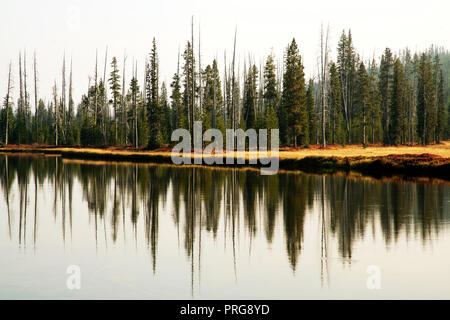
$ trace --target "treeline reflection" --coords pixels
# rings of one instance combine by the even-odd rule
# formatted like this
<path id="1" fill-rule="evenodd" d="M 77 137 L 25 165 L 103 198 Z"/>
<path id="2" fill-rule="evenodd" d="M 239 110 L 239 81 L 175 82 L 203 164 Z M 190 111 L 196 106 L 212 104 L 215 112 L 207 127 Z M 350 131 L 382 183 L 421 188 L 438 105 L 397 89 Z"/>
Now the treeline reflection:
<path id="1" fill-rule="evenodd" d="M 308 215 L 317 215 L 320 225 L 319 234 L 323 256 L 328 254 L 329 242 L 333 241 L 341 257 L 347 259 L 352 257 L 352 251 L 357 241 L 374 234 L 376 228 L 387 245 L 395 243 L 401 235 L 421 240 L 425 247 L 450 220 L 450 189 L 448 185 L 404 182 L 381 182 L 368 179 L 350 179 L 344 176 L 319 176 L 296 173 L 283 173 L 273 176 L 260 176 L 259 171 L 147 165 L 143 164 L 93 163 L 78 161 L 66 161 L 56 157 L 20 156 L 2 155 L 0 159 L 0 180 L 7 216 L 9 237 L 18 232 L 19 244 L 25 246 L 29 240 L 35 245 L 39 222 L 39 211 L 39 193 L 47 192 L 46 199 L 52 198 L 53 215 L 61 214 L 63 242 L 72 234 L 74 211 L 81 207 L 73 201 L 75 187 L 82 192 L 82 198 L 86 203 L 95 231 L 95 240 L 103 230 L 107 241 L 117 242 L 122 224 L 131 221 L 133 235 L 126 235 L 127 228 L 122 227 L 123 236 L 137 239 L 138 221 L 142 219 L 145 236 L 155 272 L 159 242 L 159 221 L 162 214 L 170 214 L 185 254 L 193 260 L 195 252 L 201 253 L 201 236 L 206 232 L 216 238 L 220 232 L 229 241 L 234 257 L 237 244 L 236 237 L 244 229 L 250 240 L 260 234 L 270 244 L 277 235 L 282 235 L 290 265 L 295 270 L 301 255 L 305 232 L 305 225 Z M 11 201 L 12 192 L 20 204 L 12 206 Z M 27 239 L 27 228 L 32 228 L 33 239 Z M 18 229 L 11 224 L 12 215 L 18 223 Z M 48 186 L 52 189 L 50 196 Z"/>

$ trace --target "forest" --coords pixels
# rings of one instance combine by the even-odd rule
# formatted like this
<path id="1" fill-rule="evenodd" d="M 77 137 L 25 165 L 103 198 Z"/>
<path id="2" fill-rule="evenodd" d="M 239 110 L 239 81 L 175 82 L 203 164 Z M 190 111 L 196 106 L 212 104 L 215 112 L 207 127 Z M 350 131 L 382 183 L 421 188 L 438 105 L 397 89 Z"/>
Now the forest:
<path id="1" fill-rule="evenodd" d="M 217 128 L 223 131 L 228 128 L 280 129 L 280 145 L 298 147 L 357 144 L 410 145 L 439 143 L 450 138 L 450 51 L 432 45 L 428 50 L 413 52 L 407 48 L 396 53 L 386 47 L 381 57 L 363 60 L 354 46 L 351 30 L 344 30 L 338 42 L 335 60 L 331 58 L 327 31 L 322 28 L 316 77 L 307 80 L 304 70 L 304 65 L 297 41 L 293 39 L 286 47 L 282 59 L 270 53 L 259 67 L 251 57 L 244 59 L 243 69 L 236 65 L 236 32 L 231 57 L 224 52 L 223 61 L 214 60 L 205 66 L 201 64 L 201 49 L 195 50 L 194 36 L 187 42 L 182 53 L 178 54 L 177 69 L 170 83 L 160 82 L 157 43 L 154 37 L 145 64 L 145 70 L 141 70 L 133 63 L 131 80 L 125 77 L 125 57 L 121 69 L 118 57 L 108 59 L 106 50 L 103 71 L 97 53 L 93 80 L 76 105 L 72 92 L 72 65 L 62 58 L 62 83 L 54 83 L 52 98 L 39 97 L 36 52 L 33 56 L 32 75 L 27 72 L 26 53 L 19 52 L 18 78 L 13 76 L 11 62 L 7 79 L 7 89 L 0 113 L 0 144 L 30 144 L 72 146 L 129 146 L 151 150 L 172 145 L 171 132 L 178 127 L 192 130 L 193 121 L 202 120 L 204 129 Z M 19 96 L 14 98 L 12 91 L 15 85 L 19 86 Z M 145 74 L 143 83 L 138 82 L 138 74 Z M 218 66 L 223 62 L 221 73 Z"/>

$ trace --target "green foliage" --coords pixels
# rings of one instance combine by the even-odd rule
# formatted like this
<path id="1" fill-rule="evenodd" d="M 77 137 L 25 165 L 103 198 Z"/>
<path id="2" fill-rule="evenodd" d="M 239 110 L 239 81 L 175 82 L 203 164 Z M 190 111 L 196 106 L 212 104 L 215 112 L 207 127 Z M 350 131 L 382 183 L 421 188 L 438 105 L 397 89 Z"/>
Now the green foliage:
<path id="1" fill-rule="evenodd" d="M 182 56 L 182 61 L 172 79 L 168 91 L 164 83 L 159 86 L 159 64 L 155 38 L 146 64 L 144 84 L 139 88 L 136 67 L 128 88 L 121 88 L 117 58 L 112 59 L 108 84 L 96 75 L 75 110 L 72 94 L 72 77 L 70 77 L 68 99 L 66 103 L 65 78 L 59 95 L 56 82 L 53 88 L 53 95 L 47 104 L 39 99 L 36 111 L 31 113 L 30 96 L 20 62 L 19 75 L 18 100 L 7 94 L 0 112 L 0 141 L 5 143 L 7 131 L 9 144 L 29 143 L 71 145 L 121 145 L 130 142 L 135 146 L 154 149 L 170 143 L 171 133 L 176 128 L 192 129 L 193 120 L 203 120 L 203 129 L 218 128 L 225 134 L 225 128 L 280 129 L 281 145 L 314 145 L 323 133 L 318 131 L 319 103 L 317 97 L 319 84 L 310 79 L 307 87 L 302 59 L 295 38 L 287 46 L 284 58 L 283 76 L 277 73 L 275 57 L 270 53 L 260 71 L 253 62 L 242 72 L 239 59 L 225 60 L 222 79 L 215 59 L 202 70 L 196 68 L 194 49 L 188 41 Z M 440 48 L 432 48 L 426 52 L 413 54 L 407 49 L 395 56 L 387 47 L 379 61 L 362 62 L 354 47 L 351 32 L 344 31 L 338 43 L 336 62 L 329 61 L 325 85 L 325 136 L 327 144 L 367 143 L 403 144 L 439 142 L 450 138 L 450 53 Z"/>
<path id="2" fill-rule="evenodd" d="M 257 81 L 258 71 L 255 65 L 249 67 L 248 71 L 247 78 L 244 85 L 243 110 L 244 121 L 246 129 L 251 128 L 257 128 L 257 100 L 258 99 L 257 94 L 258 94 L 257 89 Z"/>
<path id="3" fill-rule="evenodd" d="M 392 89 L 390 107 L 390 111 L 389 132 L 390 140 L 392 144 L 397 145 L 406 142 L 406 120 L 405 103 L 404 99 L 405 95 L 405 76 L 403 66 L 399 58 L 396 58 L 394 62 L 394 71 L 392 85 Z"/>
<path id="4" fill-rule="evenodd" d="M 421 56 L 419 64 L 418 94 L 417 110 L 418 124 L 418 134 L 423 145 L 428 144 L 432 141 L 434 134 L 434 130 L 436 122 L 435 101 L 436 101 L 434 91 L 432 68 L 432 64 L 430 56 L 424 53 Z"/>
<path id="5" fill-rule="evenodd" d="M 314 92 L 314 83 L 312 79 L 309 82 L 308 88 L 306 94 L 306 113 L 308 117 L 309 136 L 305 138 L 305 145 L 311 144 L 315 144 L 317 141 L 317 137 L 318 123 L 317 114 L 315 108 L 315 104 L 313 92 Z"/>
<path id="6" fill-rule="evenodd" d="M 292 144 L 297 147 L 297 142 L 300 138 L 300 144 L 308 143 L 307 137 L 309 137 L 308 118 L 306 111 L 306 87 L 304 75 L 304 70 L 301 57 L 295 40 L 294 38 L 286 50 L 285 67 L 285 71 L 283 79 L 283 88 L 280 112 L 286 114 L 283 117 L 285 128 L 282 133 L 282 141 L 287 144 Z"/>

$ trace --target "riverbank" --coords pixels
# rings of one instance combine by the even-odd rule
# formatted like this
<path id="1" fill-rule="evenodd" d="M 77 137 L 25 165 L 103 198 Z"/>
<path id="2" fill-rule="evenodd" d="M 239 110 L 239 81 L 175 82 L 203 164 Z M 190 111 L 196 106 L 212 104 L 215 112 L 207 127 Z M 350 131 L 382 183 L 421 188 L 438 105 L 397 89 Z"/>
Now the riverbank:
<path id="1" fill-rule="evenodd" d="M 401 175 L 413 177 L 426 177 L 450 180 L 450 141 L 428 146 L 400 146 L 396 147 L 372 146 L 365 148 L 359 145 L 341 146 L 330 146 L 326 148 L 315 147 L 298 149 L 288 148 L 280 149 L 279 156 L 279 168 L 287 170 L 299 170 L 310 173 L 332 173 L 341 171 L 346 172 L 353 171 L 375 177 L 388 177 L 394 175 Z M 78 159 L 112 161 L 144 162 L 161 163 L 172 163 L 170 149 L 161 149 L 153 151 L 143 151 L 127 147 L 90 148 L 76 147 L 62 147 L 31 145 L 0 147 L 0 153 L 13 153 L 57 155 L 69 159 Z M 250 165 L 247 160 L 245 165 L 234 164 L 235 167 L 259 167 L 260 164 Z M 217 158 L 225 154 L 215 154 Z M 235 158 L 240 156 L 235 152 Z M 244 156 L 248 159 L 249 153 Z"/>

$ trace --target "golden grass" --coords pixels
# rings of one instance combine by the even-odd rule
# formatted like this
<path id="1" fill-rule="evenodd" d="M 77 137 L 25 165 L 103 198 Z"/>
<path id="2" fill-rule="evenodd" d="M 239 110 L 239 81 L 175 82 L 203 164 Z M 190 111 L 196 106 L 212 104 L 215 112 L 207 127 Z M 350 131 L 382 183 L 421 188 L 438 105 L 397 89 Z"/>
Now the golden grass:
<path id="1" fill-rule="evenodd" d="M 338 157 L 342 158 L 349 157 L 376 157 L 392 155 L 409 155 L 428 154 L 440 156 L 444 158 L 450 158 L 450 141 L 447 141 L 440 144 L 425 146 L 397 146 L 399 147 L 391 146 L 381 146 L 362 148 L 364 147 L 354 145 L 342 147 L 343 146 L 332 146 L 325 149 L 304 149 L 293 151 L 280 151 L 279 158 L 287 158 L 298 159 L 310 156 L 329 157 Z"/>
<path id="2" fill-rule="evenodd" d="M 414 145 L 416 146 L 379 146 L 363 148 L 359 145 L 339 146 L 335 145 L 324 148 L 310 148 L 282 151 L 279 152 L 280 159 L 299 159 L 307 157 L 337 157 L 341 158 L 350 157 L 377 157 L 391 155 L 407 155 L 428 154 L 440 156 L 444 158 L 450 158 L 450 141 L 445 141 L 440 144 L 424 146 Z M 102 154 L 140 155 L 171 156 L 171 152 L 165 151 L 139 151 L 117 150 L 110 150 L 90 148 L 53 148 L 49 150 L 93 153 Z M 246 152 L 244 157 L 256 156 L 258 152 Z M 243 153 L 234 152 L 235 157 L 244 155 Z M 223 154 L 221 152 L 215 155 L 218 156 Z M 193 153 L 193 157 L 199 157 Z"/>
<path id="3" fill-rule="evenodd" d="M 417 145 L 413 146 L 377 146 L 364 148 L 360 145 L 339 146 L 337 145 L 329 146 L 326 148 L 311 148 L 284 150 L 279 151 L 279 155 L 280 159 L 301 159 L 307 157 L 336 157 L 340 158 L 351 157 L 376 157 L 392 155 L 412 155 L 427 154 L 439 156 L 445 158 L 450 158 L 450 141 L 446 141 L 435 145 L 421 146 Z M 0 148 L 0 150 L 5 152 L 22 150 L 25 151 L 45 151 L 45 153 L 50 153 L 53 151 L 57 153 L 65 152 L 97 154 L 106 156 L 111 155 L 132 156 L 136 155 L 141 156 L 146 155 L 150 156 L 171 157 L 171 152 L 166 150 L 164 151 L 144 151 L 122 150 L 115 150 L 96 148 L 53 147 L 39 148 L 40 147 L 26 146 L 28 147 L 7 148 L 9 147 Z M 234 157 L 244 157 L 247 159 L 251 156 L 256 157 L 258 153 L 253 151 L 242 153 L 235 152 Z M 223 153 L 218 153 L 214 156 L 223 156 Z M 199 154 L 192 154 L 192 157 L 199 157 Z"/>

